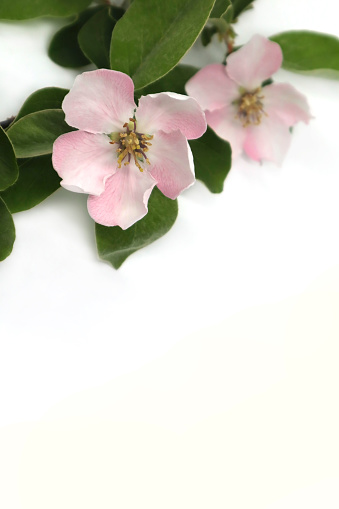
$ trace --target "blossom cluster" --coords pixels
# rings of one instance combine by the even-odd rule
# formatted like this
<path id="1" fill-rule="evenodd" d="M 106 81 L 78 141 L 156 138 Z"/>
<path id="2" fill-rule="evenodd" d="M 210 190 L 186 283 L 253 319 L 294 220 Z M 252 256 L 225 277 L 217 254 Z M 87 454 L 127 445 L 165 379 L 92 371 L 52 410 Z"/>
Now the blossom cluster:
<path id="1" fill-rule="evenodd" d="M 68 190 L 89 194 L 88 203 L 89 214 L 97 223 L 107 226 L 119 225 L 124 230 L 146 215 L 148 199 L 155 185 L 166 196 L 173 199 L 194 183 L 194 166 L 192 154 L 187 140 L 200 138 L 206 130 L 206 122 L 218 136 L 230 143 L 234 159 L 243 152 L 254 161 L 268 160 L 280 164 L 287 151 L 291 138 L 290 128 L 300 121 L 307 123 L 311 117 L 305 97 L 288 84 L 267 82 L 282 65 L 282 53 L 279 45 L 259 35 L 255 35 L 247 44 L 228 56 L 226 64 L 211 64 L 198 71 L 186 84 L 187 96 L 166 92 L 141 97 L 137 107 L 134 101 L 134 86 L 131 77 L 118 71 L 102 69 L 83 73 L 76 78 L 73 88 L 65 98 L 62 105 L 67 123 L 78 130 L 60 136 L 55 142 L 53 152 L 53 166 L 62 179 L 61 185 Z"/>

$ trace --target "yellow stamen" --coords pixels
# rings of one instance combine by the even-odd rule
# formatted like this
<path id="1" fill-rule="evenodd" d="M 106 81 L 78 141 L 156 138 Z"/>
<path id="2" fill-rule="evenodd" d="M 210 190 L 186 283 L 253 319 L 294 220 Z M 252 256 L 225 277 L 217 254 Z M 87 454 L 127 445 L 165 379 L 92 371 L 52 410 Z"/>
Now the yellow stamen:
<path id="1" fill-rule="evenodd" d="M 250 125 L 259 125 L 261 121 L 263 115 L 267 115 L 264 110 L 262 100 L 265 96 L 260 95 L 261 89 L 260 87 L 252 92 L 247 92 L 243 94 L 239 100 L 235 103 L 238 107 L 238 111 L 235 118 L 238 118 L 242 123 L 243 127 L 247 127 Z"/>
<path id="2" fill-rule="evenodd" d="M 137 168 L 142 172 L 144 171 L 142 164 L 151 164 L 146 154 L 149 150 L 149 146 L 153 145 L 148 141 L 153 139 L 153 135 L 138 133 L 136 128 L 137 126 L 137 122 L 135 118 L 129 118 L 129 122 L 127 122 L 122 126 L 127 130 L 119 133 L 117 132 L 111 133 L 109 136 L 111 140 L 109 144 L 118 144 L 119 146 L 116 151 L 118 157 L 117 158 L 118 168 L 121 168 L 123 163 L 124 166 L 128 166 L 132 157 Z M 124 160 L 128 157 L 127 161 Z"/>

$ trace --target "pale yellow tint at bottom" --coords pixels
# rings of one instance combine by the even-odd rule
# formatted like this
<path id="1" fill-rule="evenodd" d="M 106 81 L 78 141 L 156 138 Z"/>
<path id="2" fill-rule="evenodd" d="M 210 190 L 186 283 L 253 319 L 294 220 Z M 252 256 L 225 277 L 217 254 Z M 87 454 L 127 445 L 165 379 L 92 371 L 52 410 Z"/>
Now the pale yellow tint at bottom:
<path id="1" fill-rule="evenodd" d="M 166 355 L 131 374 L 120 377 L 107 384 L 72 396 L 55 406 L 38 423 L 6 428 L 2 432 L 4 450 L 12 464 L 12 478 L 8 480 L 20 501 L 13 509 L 160 509 L 268 509 L 292 494 L 333 478 L 339 480 L 338 398 L 339 324 L 338 318 L 339 290 L 339 267 L 320 277 L 302 294 L 279 303 L 244 311 L 212 328 L 197 332 L 183 340 Z"/>

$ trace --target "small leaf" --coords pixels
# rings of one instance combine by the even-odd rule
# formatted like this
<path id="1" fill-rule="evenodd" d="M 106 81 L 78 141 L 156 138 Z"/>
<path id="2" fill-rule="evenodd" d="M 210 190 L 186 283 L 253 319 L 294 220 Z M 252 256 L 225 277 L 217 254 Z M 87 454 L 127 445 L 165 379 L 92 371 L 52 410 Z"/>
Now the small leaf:
<path id="1" fill-rule="evenodd" d="M 13 220 L 11 215 L 4 201 L 0 198 L 0 261 L 2 261 L 9 256 L 12 251 L 15 238 L 15 228 Z"/>
<path id="2" fill-rule="evenodd" d="M 236 19 L 242 12 L 251 8 L 254 0 L 232 0 L 233 8 L 233 19 Z"/>
<path id="3" fill-rule="evenodd" d="M 201 41 L 203 46 L 206 47 L 211 42 L 213 35 L 214 35 L 219 32 L 218 31 L 215 25 L 211 25 L 213 26 L 205 26 L 201 34 Z"/>
<path id="4" fill-rule="evenodd" d="M 148 212 L 146 216 L 126 230 L 122 230 L 119 226 L 111 227 L 105 227 L 96 223 L 96 239 L 99 256 L 112 264 L 114 268 L 118 269 L 126 259 L 130 255 L 160 238 L 171 229 L 177 217 L 178 209 L 177 200 L 172 200 L 166 197 L 156 188 L 153 190 L 149 200 Z"/>
<path id="5" fill-rule="evenodd" d="M 155 0 L 135 0 L 124 15 L 117 23 L 113 33 L 111 45 L 111 68 L 128 74 L 132 77 L 136 89 L 142 88 L 162 77 L 172 69 L 192 46 L 208 19 L 215 0 L 173 0 L 166 2 Z"/>
<path id="6" fill-rule="evenodd" d="M 171 71 L 163 77 L 149 85 L 143 88 L 136 91 L 136 97 L 139 98 L 143 95 L 145 95 L 163 92 L 172 92 L 180 94 L 186 94 L 185 85 L 190 78 L 197 73 L 199 69 L 195 67 L 189 65 L 179 64 Z"/>
<path id="7" fill-rule="evenodd" d="M 231 0 L 216 0 L 213 8 L 210 14 L 210 17 L 215 18 L 219 18 L 224 15 L 227 10 L 232 4 Z"/>
<path id="8" fill-rule="evenodd" d="M 31 113 L 48 109 L 60 109 L 65 95 L 70 91 L 62 88 L 52 87 L 46 87 L 36 91 L 28 97 L 24 103 L 15 119 L 15 123 L 21 118 Z"/>
<path id="9" fill-rule="evenodd" d="M 50 154 L 43 156 L 19 160 L 19 177 L 15 184 L 2 193 L 1 196 L 5 201 L 11 213 L 15 213 L 29 209 L 37 205 L 57 190 L 60 186 L 60 179 L 53 167 Z"/>
<path id="10" fill-rule="evenodd" d="M 228 142 L 218 137 L 211 128 L 208 127 L 204 135 L 200 138 L 196 140 L 190 140 L 189 143 L 193 153 L 196 178 L 202 181 L 212 193 L 221 193 L 223 190 L 224 182 L 231 168 L 231 148 Z"/>
<path id="11" fill-rule="evenodd" d="M 79 46 L 86 57 L 99 68 L 110 68 L 110 49 L 112 34 L 115 25 L 115 21 L 111 15 L 109 8 L 104 8 L 91 17 L 82 27 L 79 32 L 78 37 Z"/>
<path id="12" fill-rule="evenodd" d="M 0 19 L 20 20 L 46 16 L 59 16 L 66 17 L 79 12 L 86 8 L 91 2 L 91 0 L 12 0 L 1 0 L 0 5 Z"/>
<path id="13" fill-rule="evenodd" d="M 101 10 L 101 7 L 94 8 L 88 9 L 80 13 L 72 23 L 62 28 L 55 34 L 50 43 L 48 51 L 49 56 L 56 64 L 66 67 L 80 67 L 91 63 L 81 50 L 78 40 L 78 35 L 80 30 L 87 21 L 96 13 Z"/>
<path id="14" fill-rule="evenodd" d="M 51 153 L 53 148 L 53 142 L 61 135 L 74 129 L 64 122 L 64 111 L 57 109 L 50 109 L 29 114 L 19 120 L 10 127 L 7 133 L 13 145 L 15 153 L 18 158 L 24 158 L 37 156 Z"/>
<path id="15" fill-rule="evenodd" d="M 10 186 L 15 182 L 18 177 L 18 167 L 14 151 L 12 144 L 4 130 L 0 126 L 0 191 L 5 189 Z"/>
<path id="16" fill-rule="evenodd" d="M 322 70 L 339 71 L 339 38 L 323 33 L 307 31 L 290 31 L 280 33 L 269 38 L 276 42 L 281 46 L 283 53 L 283 68 L 292 71 L 300 72 L 305 71 L 313 71 Z"/>
<path id="17" fill-rule="evenodd" d="M 222 17 L 228 24 L 232 23 L 232 22 L 234 18 L 234 10 L 232 5 L 230 5 Z"/>

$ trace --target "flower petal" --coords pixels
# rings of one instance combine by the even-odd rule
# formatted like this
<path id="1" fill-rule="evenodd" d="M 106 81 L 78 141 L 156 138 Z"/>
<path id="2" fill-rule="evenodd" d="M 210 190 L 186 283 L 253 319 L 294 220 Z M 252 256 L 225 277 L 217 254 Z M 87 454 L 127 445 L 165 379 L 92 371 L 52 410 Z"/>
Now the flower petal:
<path id="1" fill-rule="evenodd" d="M 115 150 L 109 142 L 109 138 L 105 135 L 101 134 L 93 134 L 82 131 L 74 131 L 60 136 L 54 143 L 52 160 L 54 168 L 62 179 L 61 185 L 67 189 L 74 191 L 98 195 L 102 193 L 105 187 L 105 181 L 107 177 L 115 173 L 117 165 L 117 158 L 115 154 Z"/>
<path id="2" fill-rule="evenodd" d="M 189 139 L 199 138 L 205 131 L 207 126 L 205 117 L 201 108 L 195 99 L 180 94 L 163 92 L 156 94 L 151 94 L 140 98 L 136 114 L 137 124 L 137 131 L 144 133 L 152 134 L 156 131 L 161 130 L 168 133 L 174 131 L 179 130 Z"/>
<path id="3" fill-rule="evenodd" d="M 220 64 L 211 64 L 203 68 L 199 71 L 187 82 L 185 87 L 188 94 L 190 96 L 197 100 L 201 107 L 205 110 L 213 111 L 222 108 L 239 97 L 239 86 L 228 77 L 225 66 Z"/>
<path id="4" fill-rule="evenodd" d="M 180 131 L 176 131 L 169 133 L 158 131 L 154 136 L 149 153 L 148 152 L 151 165 L 148 169 L 157 182 L 157 186 L 164 195 L 174 200 L 184 189 L 189 187 L 195 182 L 193 156 L 191 150 L 185 137 Z"/>
<path id="5" fill-rule="evenodd" d="M 226 71 L 230 78 L 250 92 L 260 86 L 262 82 L 266 80 L 280 68 L 282 63 L 282 51 L 279 45 L 260 35 L 254 35 L 248 43 L 238 50 L 230 55 L 227 59 Z"/>
<path id="6" fill-rule="evenodd" d="M 236 114 L 236 110 L 234 106 L 230 105 L 212 112 L 207 111 L 206 114 L 207 123 L 216 133 L 219 137 L 229 142 L 231 146 L 233 159 L 241 155 L 243 146 L 246 136 L 246 130 L 242 125 L 240 121 L 235 118 Z"/>
<path id="7" fill-rule="evenodd" d="M 284 124 L 278 116 L 274 114 L 271 114 L 264 118 L 260 125 L 250 126 L 246 128 L 246 139 L 244 145 L 244 151 L 249 157 L 257 161 L 265 160 L 274 162 L 279 165 L 282 163 L 290 144 L 291 138 L 291 134 L 288 127 Z"/>
<path id="8" fill-rule="evenodd" d="M 134 98 L 134 85 L 132 79 L 125 74 L 117 71 L 102 69 L 94 71 L 86 72 L 76 77 L 73 87 L 66 96 L 63 102 L 62 107 L 66 115 L 65 119 L 68 124 L 74 127 L 93 133 L 107 133 L 121 131 L 124 123 L 132 116 L 135 107 Z"/>
<path id="9" fill-rule="evenodd" d="M 275 83 L 263 88 L 262 92 L 265 111 L 269 114 L 273 112 L 278 115 L 287 126 L 294 126 L 298 121 L 302 121 L 308 123 L 311 118 L 309 107 L 306 97 L 300 93 L 290 84 L 278 83 L 280 84 Z"/>
<path id="10" fill-rule="evenodd" d="M 130 164 L 121 168 L 111 177 L 107 180 L 105 190 L 100 196 L 89 196 L 88 201 L 88 210 L 90 215 L 96 222 L 105 226 L 119 226 L 123 229 L 126 229 L 146 215 L 148 210 L 147 205 L 150 194 L 156 182 L 147 171 L 141 172 L 132 161 Z"/>

